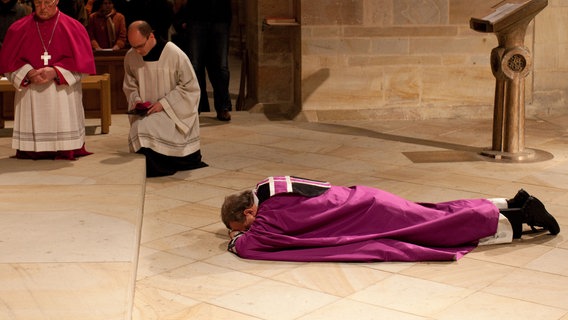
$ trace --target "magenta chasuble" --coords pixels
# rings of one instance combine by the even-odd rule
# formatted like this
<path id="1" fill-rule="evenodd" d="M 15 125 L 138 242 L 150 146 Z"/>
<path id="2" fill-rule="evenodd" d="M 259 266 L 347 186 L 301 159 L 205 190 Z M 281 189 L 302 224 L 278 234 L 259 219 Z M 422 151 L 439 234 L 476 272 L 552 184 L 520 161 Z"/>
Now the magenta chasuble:
<path id="1" fill-rule="evenodd" d="M 429 261 L 457 260 L 476 247 L 479 239 L 495 234 L 499 217 L 499 211 L 490 201 L 483 199 L 457 200 L 440 203 L 415 203 L 381 190 L 363 186 L 344 187 L 332 186 L 320 195 L 307 196 L 292 192 L 275 193 L 265 200 L 260 202 L 256 218 L 249 230 L 231 242 L 233 252 L 243 258 L 266 260 L 303 261 Z"/>

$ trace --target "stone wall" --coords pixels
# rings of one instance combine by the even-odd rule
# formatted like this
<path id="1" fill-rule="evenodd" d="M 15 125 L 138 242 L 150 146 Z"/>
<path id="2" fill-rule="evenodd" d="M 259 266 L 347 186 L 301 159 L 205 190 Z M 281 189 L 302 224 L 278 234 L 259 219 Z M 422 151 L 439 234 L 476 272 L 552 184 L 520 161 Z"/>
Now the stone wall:
<path id="1" fill-rule="evenodd" d="M 312 121 L 340 119 L 420 119 L 443 118 L 492 118 L 495 81 L 490 68 L 490 51 L 498 45 L 495 35 L 470 30 L 469 21 L 472 16 L 482 17 L 490 7 L 502 0 L 246 0 L 249 64 L 248 104 L 257 110 L 281 112 L 291 117 Z M 549 0 L 549 4 L 528 27 L 525 44 L 534 55 L 534 71 L 526 80 L 527 116 L 546 115 L 565 112 L 568 89 L 568 21 L 568 0 Z M 297 28 L 262 28 L 263 19 L 270 16 L 296 17 L 301 26 Z"/>
<path id="2" fill-rule="evenodd" d="M 534 97 L 534 101 L 526 106 L 529 114 L 548 114 L 567 113 L 568 107 L 568 1 L 564 0 L 549 0 L 549 4 L 547 8 L 537 16 L 533 53 L 534 59 L 534 80 L 533 87 L 526 90 L 532 90 Z"/>

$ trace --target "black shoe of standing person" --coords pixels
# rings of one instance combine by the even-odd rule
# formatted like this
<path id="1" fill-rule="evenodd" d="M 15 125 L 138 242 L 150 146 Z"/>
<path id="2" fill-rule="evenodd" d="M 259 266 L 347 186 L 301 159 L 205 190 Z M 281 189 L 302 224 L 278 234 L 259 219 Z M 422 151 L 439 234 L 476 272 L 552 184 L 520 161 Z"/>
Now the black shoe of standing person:
<path id="1" fill-rule="evenodd" d="M 560 232 L 560 228 L 556 220 L 546 209 L 544 205 L 541 201 L 534 197 L 530 196 L 526 202 L 523 208 L 526 218 L 526 222 L 534 231 L 538 230 L 534 227 L 540 227 L 550 232 L 550 234 L 555 235 Z"/>
<path id="2" fill-rule="evenodd" d="M 217 119 L 221 121 L 229 121 L 231 120 L 231 116 L 228 110 L 225 110 L 217 114 Z"/>
<path id="3" fill-rule="evenodd" d="M 524 190 L 525 189 L 520 189 L 515 196 L 511 199 L 507 199 L 508 207 L 509 208 L 523 208 L 524 205 L 529 198 L 530 197 L 529 193 Z"/>

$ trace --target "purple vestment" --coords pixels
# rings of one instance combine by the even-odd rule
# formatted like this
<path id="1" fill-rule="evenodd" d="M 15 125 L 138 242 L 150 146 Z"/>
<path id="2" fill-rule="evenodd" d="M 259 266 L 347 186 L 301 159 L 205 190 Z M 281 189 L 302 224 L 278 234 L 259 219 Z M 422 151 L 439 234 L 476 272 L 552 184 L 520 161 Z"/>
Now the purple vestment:
<path id="1" fill-rule="evenodd" d="M 258 209 L 256 219 L 249 230 L 236 239 L 232 251 L 243 258 L 265 260 L 302 261 L 422 261 L 457 260 L 476 247 L 479 239 L 496 233 L 499 215 L 499 210 L 490 201 L 483 199 L 459 200 L 433 204 L 425 203 L 415 203 L 378 189 L 362 186 L 347 187 L 333 186 L 321 196 L 308 197 L 292 193 L 277 194 L 262 202 Z"/>

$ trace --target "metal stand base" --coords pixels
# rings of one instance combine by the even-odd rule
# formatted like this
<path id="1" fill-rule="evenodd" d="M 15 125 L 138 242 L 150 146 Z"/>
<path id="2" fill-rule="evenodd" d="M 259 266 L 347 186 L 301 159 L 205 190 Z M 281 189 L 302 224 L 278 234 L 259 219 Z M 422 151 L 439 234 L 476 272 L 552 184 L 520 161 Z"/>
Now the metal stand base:
<path id="1" fill-rule="evenodd" d="M 516 163 L 525 162 L 537 162 L 549 160 L 553 158 L 553 155 L 545 151 L 533 149 L 526 149 L 522 152 L 513 153 L 491 150 L 484 150 L 480 152 L 480 156 L 481 155 L 495 161 L 504 162 Z"/>

